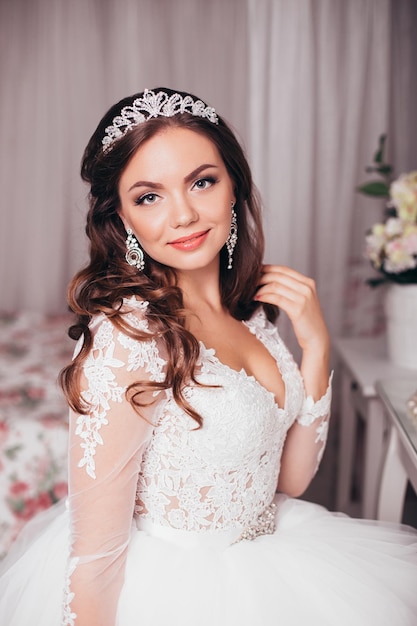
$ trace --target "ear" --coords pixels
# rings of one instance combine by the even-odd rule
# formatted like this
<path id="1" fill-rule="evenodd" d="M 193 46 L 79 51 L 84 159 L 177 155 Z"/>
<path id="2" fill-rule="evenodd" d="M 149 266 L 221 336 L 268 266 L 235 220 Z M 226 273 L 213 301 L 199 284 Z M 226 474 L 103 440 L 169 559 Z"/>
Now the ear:
<path id="1" fill-rule="evenodd" d="M 126 231 L 130 228 L 130 227 L 127 221 L 123 215 L 122 215 L 120 210 L 118 210 L 118 215 L 122 222 Z"/>

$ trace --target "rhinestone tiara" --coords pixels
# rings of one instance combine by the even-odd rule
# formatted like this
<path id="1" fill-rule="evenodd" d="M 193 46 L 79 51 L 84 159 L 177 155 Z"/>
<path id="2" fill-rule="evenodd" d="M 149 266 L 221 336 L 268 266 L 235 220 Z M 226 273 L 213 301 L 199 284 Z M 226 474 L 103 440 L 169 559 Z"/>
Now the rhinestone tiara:
<path id="1" fill-rule="evenodd" d="M 174 93 L 170 96 L 164 91 L 155 92 L 151 90 L 145 89 L 143 96 L 138 98 L 133 101 L 132 105 L 123 107 L 120 112 L 112 121 L 111 125 L 106 127 L 104 136 L 102 140 L 103 150 L 105 152 L 109 150 L 115 141 L 123 136 L 132 128 L 145 122 L 151 118 L 162 117 L 172 117 L 178 114 L 186 112 L 192 115 L 204 118 L 215 124 L 218 124 L 218 117 L 214 108 L 208 106 L 201 100 L 195 100 L 189 95 L 183 96 L 178 93 Z"/>

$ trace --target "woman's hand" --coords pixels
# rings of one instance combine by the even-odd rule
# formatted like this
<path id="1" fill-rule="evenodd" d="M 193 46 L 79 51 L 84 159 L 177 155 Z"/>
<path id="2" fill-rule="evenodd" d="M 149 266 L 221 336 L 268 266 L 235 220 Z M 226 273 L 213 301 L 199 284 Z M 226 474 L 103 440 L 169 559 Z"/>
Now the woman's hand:
<path id="1" fill-rule="evenodd" d="M 276 305 L 286 313 L 292 323 L 297 340 L 303 352 L 300 369 L 304 384 L 305 396 L 315 402 L 324 397 L 329 383 L 329 337 L 316 291 L 315 281 L 287 267 L 272 265 L 265 265 L 255 299 L 265 303 Z M 296 418 L 288 432 L 281 459 L 281 468 L 278 485 L 278 489 L 294 497 L 301 495 L 308 486 L 315 473 L 324 448 L 324 442 L 322 434 L 326 432 L 326 425 L 329 415 L 329 407 L 326 407 L 318 425 L 314 416 L 312 422 L 302 423 Z M 304 412 L 304 403 L 298 418 L 305 417 Z"/>
<path id="2" fill-rule="evenodd" d="M 288 267 L 273 265 L 264 265 L 260 286 L 254 299 L 262 302 L 276 305 L 287 314 L 292 323 L 297 340 L 303 351 L 329 351 L 329 337 L 316 291 L 315 281 Z"/>

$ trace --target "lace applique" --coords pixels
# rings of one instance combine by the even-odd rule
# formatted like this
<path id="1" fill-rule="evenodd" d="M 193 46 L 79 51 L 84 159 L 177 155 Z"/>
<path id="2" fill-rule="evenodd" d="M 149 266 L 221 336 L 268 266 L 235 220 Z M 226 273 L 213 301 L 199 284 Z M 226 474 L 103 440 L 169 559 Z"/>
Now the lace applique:
<path id="1" fill-rule="evenodd" d="M 126 389 L 117 385 L 112 368 L 122 368 L 125 364 L 113 356 L 115 347 L 113 336 L 113 326 L 110 321 L 103 321 L 100 326 L 94 338 L 93 346 L 84 364 L 84 373 L 88 383 L 88 388 L 82 394 L 83 399 L 90 405 L 90 412 L 86 415 L 78 415 L 75 434 L 80 436 L 82 440 L 80 446 L 84 451 L 83 457 L 78 464 L 79 468 L 85 467 L 89 476 L 96 479 L 94 458 L 96 446 L 104 444 L 99 431 L 103 425 L 108 424 L 107 413 L 110 407 L 109 401 L 121 402 Z"/>
<path id="2" fill-rule="evenodd" d="M 126 318 L 131 326 L 135 328 L 144 332 L 148 332 L 149 328 L 148 325 L 148 321 L 146 318 L 146 312 L 149 306 L 149 301 L 139 300 L 134 296 L 130 298 L 124 300 L 123 312 L 126 310 Z M 140 316 L 132 312 L 132 308 L 135 311 L 141 311 Z"/>
<path id="3" fill-rule="evenodd" d="M 162 382 L 165 377 L 163 369 L 167 362 L 160 357 L 157 345 L 155 339 L 152 339 L 148 342 L 140 342 L 132 338 L 120 333 L 118 337 L 118 342 L 129 351 L 127 367 L 127 371 L 136 371 L 140 368 L 144 368 L 145 372 L 149 374 L 150 381 Z"/>
<path id="4" fill-rule="evenodd" d="M 322 442 L 326 442 L 327 438 L 328 430 L 328 420 L 324 419 L 317 428 L 316 431 L 317 436 L 315 440 L 315 443 Z"/>
<path id="5" fill-rule="evenodd" d="M 273 394 L 262 386 L 254 377 L 232 369 L 218 360 L 213 349 L 208 349 L 201 343 L 196 374 L 198 381 L 212 387 L 206 388 L 190 384 L 184 391 L 185 397 L 203 419 L 203 427 L 196 430 L 196 423 L 174 401 L 170 393 L 156 429 L 142 459 L 142 468 L 139 476 L 135 514 L 154 523 L 184 530 L 200 531 L 222 529 L 241 525 L 243 530 L 257 524 L 259 515 L 270 505 L 276 490 L 282 450 L 287 432 L 298 414 L 304 400 L 304 390 L 300 373 L 290 354 L 280 339 L 276 329 L 260 315 L 247 323 L 252 332 L 263 342 L 275 358 L 287 386 L 286 409 L 278 407 Z"/>
<path id="6" fill-rule="evenodd" d="M 329 415 L 332 395 L 331 384 L 333 375 L 333 371 L 331 374 L 326 392 L 319 400 L 315 402 L 311 395 L 305 398 L 300 414 L 297 419 L 298 423 L 303 426 L 309 426 L 318 419 Z"/>
<path id="7" fill-rule="evenodd" d="M 276 361 L 285 385 L 285 411 L 294 418 L 299 414 L 304 394 L 303 382 L 296 362 L 279 335 L 277 327 L 267 320 L 264 310 L 260 308 L 251 319 L 245 322 L 251 333 L 255 335 L 259 341 L 261 341 Z"/>
<path id="8" fill-rule="evenodd" d="M 318 450 L 315 471 L 317 471 L 323 456 L 326 445 L 328 433 L 328 423 L 329 419 L 332 394 L 332 390 L 331 386 L 333 375 L 333 371 L 329 379 L 329 383 L 326 392 L 316 403 L 311 395 L 304 399 L 300 415 L 297 418 L 297 422 L 302 426 L 311 426 L 315 421 L 320 420 L 320 421 L 315 431 L 316 433 L 315 444 L 321 444 Z"/>
<path id="9" fill-rule="evenodd" d="M 116 342 L 127 351 L 125 360 L 115 359 L 114 354 L 116 346 L 114 337 L 115 329 L 110 321 L 101 316 L 94 321 L 94 325 L 99 325 L 93 341 L 93 346 L 83 366 L 83 371 L 88 383 L 87 389 L 82 393 L 82 397 L 91 407 L 87 415 L 79 415 L 77 419 L 75 434 L 80 436 L 82 440 L 80 446 L 83 450 L 83 456 L 77 466 L 81 468 L 85 466 L 87 474 L 92 478 L 96 478 L 94 457 L 97 445 L 103 445 L 103 440 L 100 433 L 101 427 L 108 424 L 107 414 L 110 408 L 110 401 L 119 403 L 123 401 L 127 386 L 121 386 L 117 384 L 114 369 L 126 368 L 127 371 L 136 371 L 141 367 L 148 374 L 150 380 L 158 382 L 165 380 L 163 370 L 166 362 L 160 357 L 155 339 L 141 342 L 135 340 L 119 331 Z M 133 312 L 126 312 L 126 318 L 130 325 L 144 332 L 149 332 L 148 322 L 141 312 L 140 316 Z M 148 303 L 131 298 L 125 302 L 126 307 L 131 307 L 142 312 L 146 311 Z"/>
<path id="10" fill-rule="evenodd" d="M 70 559 L 68 563 L 65 583 L 64 588 L 64 595 L 62 619 L 62 626 L 75 626 L 75 621 L 77 617 L 76 613 L 71 611 L 71 603 L 76 595 L 70 590 L 71 586 L 71 577 L 75 570 L 79 559 L 76 557 Z"/>

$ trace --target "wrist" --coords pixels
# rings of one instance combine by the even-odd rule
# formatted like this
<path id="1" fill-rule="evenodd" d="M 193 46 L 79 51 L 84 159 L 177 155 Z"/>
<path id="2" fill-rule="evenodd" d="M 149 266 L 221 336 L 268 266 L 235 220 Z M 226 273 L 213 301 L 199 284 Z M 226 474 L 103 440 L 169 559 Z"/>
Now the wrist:
<path id="1" fill-rule="evenodd" d="M 302 347 L 302 352 L 303 358 L 327 361 L 329 360 L 330 350 L 330 341 L 328 337 L 324 339 L 314 340 L 309 342 L 309 343 Z"/>

